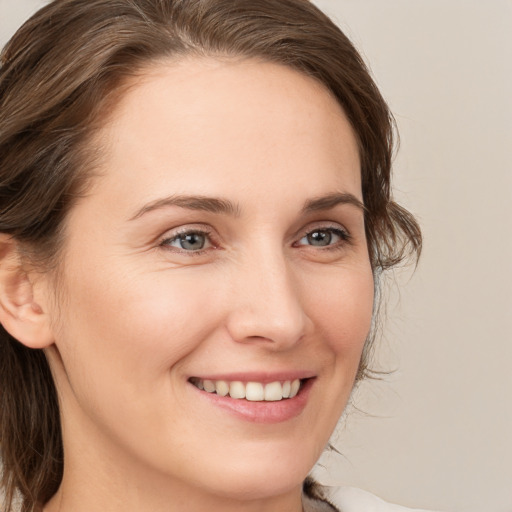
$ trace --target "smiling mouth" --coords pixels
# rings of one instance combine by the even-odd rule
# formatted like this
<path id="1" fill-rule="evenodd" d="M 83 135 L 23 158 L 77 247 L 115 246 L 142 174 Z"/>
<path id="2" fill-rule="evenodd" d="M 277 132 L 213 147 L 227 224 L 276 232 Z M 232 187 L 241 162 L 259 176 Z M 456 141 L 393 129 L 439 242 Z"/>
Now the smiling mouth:
<path id="1" fill-rule="evenodd" d="M 193 377 L 188 380 L 197 388 L 208 393 L 216 394 L 223 397 L 232 397 L 230 398 L 258 402 L 273 402 L 291 399 L 297 395 L 303 384 L 309 379 L 298 379 L 283 381 L 277 381 L 264 384 L 260 382 L 248 382 L 219 380 L 215 381 Z"/>

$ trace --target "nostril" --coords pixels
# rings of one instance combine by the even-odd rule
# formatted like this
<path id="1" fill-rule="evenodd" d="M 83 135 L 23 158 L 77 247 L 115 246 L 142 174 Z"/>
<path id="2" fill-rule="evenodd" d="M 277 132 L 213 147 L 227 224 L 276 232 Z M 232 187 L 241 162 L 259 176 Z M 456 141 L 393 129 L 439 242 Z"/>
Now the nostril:
<path id="1" fill-rule="evenodd" d="M 228 321 L 227 328 L 229 334 L 232 339 L 237 342 L 248 343 L 270 343 L 278 347 L 286 348 L 295 345 L 301 341 L 305 333 L 305 327 L 306 323 L 305 318 L 297 318 L 299 317 L 285 319 L 286 315 L 266 313 L 248 312 L 237 312 L 232 314 Z"/>

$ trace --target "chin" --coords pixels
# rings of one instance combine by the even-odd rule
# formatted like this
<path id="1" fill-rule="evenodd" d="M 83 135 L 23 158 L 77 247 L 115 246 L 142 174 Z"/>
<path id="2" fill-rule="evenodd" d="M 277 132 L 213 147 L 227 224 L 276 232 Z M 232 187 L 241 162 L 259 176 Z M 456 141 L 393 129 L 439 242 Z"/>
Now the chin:
<path id="1" fill-rule="evenodd" d="M 268 446 L 260 449 L 259 454 L 247 454 L 243 458 L 231 459 L 225 458 L 217 470 L 210 468 L 204 471 L 210 474 L 213 478 L 208 478 L 208 486 L 217 494 L 237 500 L 257 500 L 286 494 L 293 491 L 300 487 L 314 465 L 319 455 L 308 455 L 307 447 L 301 446 L 286 450 L 281 449 L 269 440 Z M 244 452 L 241 448 L 239 453 Z"/>
<path id="2" fill-rule="evenodd" d="M 229 471 L 224 472 L 221 477 L 224 481 L 222 486 L 218 481 L 213 482 L 214 493 L 224 497 L 243 502 L 269 498 L 276 496 L 282 496 L 295 491 L 301 486 L 310 471 L 302 471 L 282 469 L 278 468 L 271 471 L 260 470 L 253 468 L 248 470 L 243 474 L 234 474 Z"/>

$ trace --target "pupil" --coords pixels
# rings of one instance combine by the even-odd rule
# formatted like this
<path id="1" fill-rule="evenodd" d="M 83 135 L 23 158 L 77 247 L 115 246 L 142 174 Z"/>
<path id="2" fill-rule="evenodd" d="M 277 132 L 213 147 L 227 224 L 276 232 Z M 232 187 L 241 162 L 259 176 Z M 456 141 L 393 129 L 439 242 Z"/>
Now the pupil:
<path id="1" fill-rule="evenodd" d="M 183 249 L 194 250 L 199 250 L 203 248 L 205 244 L 205 236 L 198 233 L 192 233 L 186 235 L 181 238 L 181 245 Z"/>
<path id="2" fill-rule="evenodd" d="M 308 235 L 308 241 L 311 245 L 318 246 L 326 246 L 330 244 L 332 239 L 332 234 L 327 231 L 317 231 Z"/>

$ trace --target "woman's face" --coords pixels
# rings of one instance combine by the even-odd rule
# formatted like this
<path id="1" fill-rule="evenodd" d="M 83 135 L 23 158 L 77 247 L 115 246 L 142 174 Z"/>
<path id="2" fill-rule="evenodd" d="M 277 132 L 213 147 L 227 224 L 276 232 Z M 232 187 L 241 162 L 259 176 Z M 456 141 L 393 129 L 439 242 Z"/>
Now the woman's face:
<path id="1" fill-rule="evenodd" d="M 54 311 L 55 346 L 48 350 L 61 397 L 66 455 L 69 468 L 124 481 L 159 481 L 204 493 L 243 498 L 266 497 L 296 489 L 324 449 L 351 392 L 372 315 L 373 282 L 364 229 L 359 157 L 356 140 L 342 109 L 325 88 L 312 79 L 281 66 L 254 61 L 190 60 L 156 66 L 128 91 L 98 138 L 104 151 L 100 172 L 88 196 L 80 200 L 68 217 L 61 282 L 62 301 Z M 302 385 L 294 398 L 281 398 L 296 391 L 297 381 Z"/>

